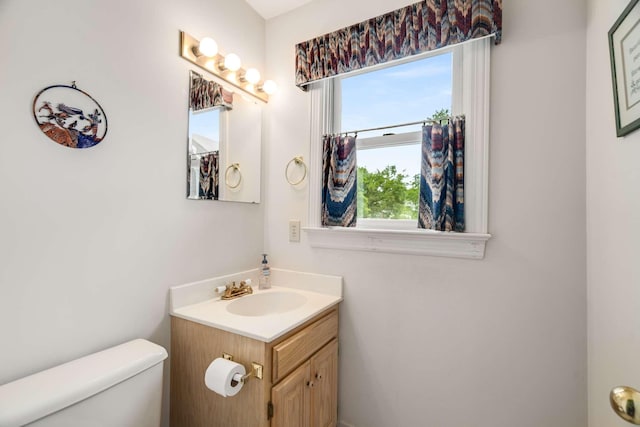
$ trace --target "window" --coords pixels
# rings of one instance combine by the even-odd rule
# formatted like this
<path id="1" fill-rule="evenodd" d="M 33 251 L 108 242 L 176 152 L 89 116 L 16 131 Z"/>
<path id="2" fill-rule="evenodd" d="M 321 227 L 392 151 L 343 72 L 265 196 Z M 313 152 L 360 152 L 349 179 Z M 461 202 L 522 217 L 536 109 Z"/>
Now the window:
<path id="1" fill-rule="evenodd" d="M 305 228 L 312 246 L 321 247 L 483 259 L 485 244 L 490 237 L 487 233 L 489 79 L 490 38 L 484 38 L 404 60 L 394 66 L 376 67 L 375 70 L 315 83 L 311 87 L 311 133 L 310 162 L 312 166 L 309 184 L 310 194 L 309 227 Z M 415 220 L 402 218 L 402 214 L 371 218 L 371 210 L 363 209 L 363 213 L 368 212 L 369 217 L 358 218 L 358 228 L 320 228 L 320 214 L 321 163 L 321 136 L 327 133 L 360 129 L 422 120 L 439 110 L 448 108 L 445 101 L 440 100 L 435 104 L 404 108 L 407 95 L 411 100 L 419 98 L 416 89 L 429 85 L 439 67 L 447 64 L 450 68 L 450 88 L 436 84 L 434 91 L 448 94 L 451 115 L 466 114 L 465 177 L 465 233 L 449 233 L 417 229 Z M 402 152 L 419 146 L 420 138 L 419 129 L 421 125 L 416 128 L 393 128 L 374 134 L 358 133 L 358 163 L 369 171 L 380 169 L 381 162 L 376 165 L 369 157 L 393 156 L 393 161 L 388 164 L 396 167 L 396 175 L 405 171 L 409 178 L 402 178 L 410 187 L 410 175 L 420 168 L 412 169 L 402 163 Z M 350 105 L 349 86 L 359 78 L 368 79 L 377 76 L 383 76 L 380 81 L 364 85 L 365 91 L 386 101 L 387 107 L 370 127 L 364 120 L 372 119 L 374 112 L 359 112 Z M 389 74 L 400 73 L 407 79 L 410 74 L 422 75 L 422 79 L 410 83 L 410 95 L 402 94 L 400 88 L 391 84 Z M 402 204 L 409 208 L 412 200 L 404 200 Z M 426 63 L 435 68 L 427 71 L 423 68 Z M 380 96 L 380 86 L 388 90 Z M 420 163 L 420 154 L 416 154 L 416 162 Z M 401 110 L 401 116 L 393 116 Z M 385 101 L 378 108 L 384 108 Z M 374 154 L 367 156 L 367 151 Z"/>
<path id="2" fill-rule="evenodd" d="M 419 182 L 421 163 L 421 124 L 383 129 L 374 128 L 421 121 L 432 116 L 448 116 L 452 110 L 452 50 L 400 65 L 336 79 L 334 90 L 339 94 L 334 105 L 336 115 L 340 115 L 341 131 L 361 129 L 375 129 L 371 131 L 359 132 L 357 142 L 358 181 L 358 227 L 369 228 L 416 229 L 419 200 Z"/>
<path id="3" fill-rule="evenodd" d="M 189 139 L 188 143 L 189 151 L 189 185 L 187 198 L 191 199 L 198 199 L 205 198 L 200 193 L 201 162 L 206 161 L 202 158 L 208 154 L 218 152 L 220 145 L 220 107 L 215 107 L 193 112 L 193 108 L 189 108 Z M 214 197 L 218 198 L 218 193 L 216 189 Z"/>

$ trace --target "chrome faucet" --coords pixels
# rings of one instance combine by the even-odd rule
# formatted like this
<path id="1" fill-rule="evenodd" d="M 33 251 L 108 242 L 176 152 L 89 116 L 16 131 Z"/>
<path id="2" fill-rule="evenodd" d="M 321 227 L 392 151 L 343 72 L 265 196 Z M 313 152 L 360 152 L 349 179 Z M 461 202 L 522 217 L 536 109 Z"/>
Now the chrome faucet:
<path id="1" fill-rule="evenodd" d="M 241 281 L 237 286 L 235 281 L 231 283 L 226 285 L 226 289 L 221 297 L 222 300 L 228 300 L 251 294 L 254 292 L 251 286 L 250 287 L 251 279 Z"/>

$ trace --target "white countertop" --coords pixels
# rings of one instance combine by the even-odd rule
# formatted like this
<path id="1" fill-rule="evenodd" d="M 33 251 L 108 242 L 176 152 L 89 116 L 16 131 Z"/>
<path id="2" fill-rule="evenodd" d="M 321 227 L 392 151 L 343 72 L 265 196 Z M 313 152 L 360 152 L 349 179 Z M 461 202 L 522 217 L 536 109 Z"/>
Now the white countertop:
<path id="1" fill-rule="evenodd" d="M 342 301 L 342 278 L 340 277 L 290 271 L 272 268 L 271 281 L 272 285 L 271 289 L 259 290 L 257 284 L 258 269 L 170 288 L 171 297 L 170 314 L 174 316 L 265 342 L 270 342 L 294 329 L 320 313 Z M 221 300 L 215 292 L 215 287 L 234 281 L 238 282 L 248 278 L 252 278 L 254 295 L 273 292 L 293 292 L 303 296 L 307 299 L 300 307 L 284 312 L 258 316 L 247 316 L 233 314 L 226 309 L 228 305 L 243 298 L 250 298 L 251 295 L 231 300 Z"/>

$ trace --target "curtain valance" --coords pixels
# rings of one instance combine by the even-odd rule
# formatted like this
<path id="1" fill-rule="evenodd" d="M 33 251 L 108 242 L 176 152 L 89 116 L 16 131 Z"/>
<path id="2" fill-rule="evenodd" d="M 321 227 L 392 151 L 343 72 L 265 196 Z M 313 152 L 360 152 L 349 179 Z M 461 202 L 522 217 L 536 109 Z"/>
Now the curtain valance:
<path id="1" fill-rule="evenodd" d="M 206 80 L 194 73 L 191 78 L 189 107 L 194 111 L 199 111 L 205 109 L 222 106 L 232 110 L 233 102 L 233 92 L 228 91 L 221 85 L 215 82 Z"/>
<path id="2" fill-rule="evenodd" d="M 496 44 L 500 43 L 502 26 L 502 0 L 425 0 L 301 43 L 296 45 L 296 85 L 301 87 L 313 81 L 329 77 L 463 42 L 472 39 L 494 34 Z"/>

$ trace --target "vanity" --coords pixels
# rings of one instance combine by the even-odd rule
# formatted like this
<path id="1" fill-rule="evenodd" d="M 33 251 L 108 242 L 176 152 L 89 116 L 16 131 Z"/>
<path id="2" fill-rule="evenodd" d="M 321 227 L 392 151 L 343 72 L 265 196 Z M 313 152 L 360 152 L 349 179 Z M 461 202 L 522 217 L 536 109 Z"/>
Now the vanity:
<path id="1" fill-rule="evenodd" d="M 338 277 L 272 269 L 272 289 L 258 290 L 255 284 L 253 294 L 226 301 L 221 299 L 215 288 L 248 279 L 257 284 L 258 271 L 254 270 L 171 288 L 171 394 L 170 418 L 172 426 L 245 427 L 327 427 L 337 425 L 338 347 L 338 306 L 342 299 L 342 279 Z M 235 396 L 224 397 L 207 388 L 204 379 L 206 370 L 213 360 L 224 356 L 246 367 L 248 372 L 253 369 L 254 373 Z"/>

